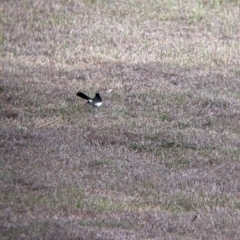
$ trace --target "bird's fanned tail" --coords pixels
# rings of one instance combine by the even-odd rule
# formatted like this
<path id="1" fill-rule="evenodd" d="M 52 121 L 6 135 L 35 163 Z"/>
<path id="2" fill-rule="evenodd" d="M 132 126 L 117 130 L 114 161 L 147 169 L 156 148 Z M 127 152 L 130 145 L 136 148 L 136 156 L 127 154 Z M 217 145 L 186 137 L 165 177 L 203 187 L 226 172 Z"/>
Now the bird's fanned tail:
<path id="1" fill-rule="evenodd" d="M 77 95 L 78 96 L 84 99 L 88 100 L 92 99 L 88 97 L 88 96 L 81 92 L 78 92 Z"/>

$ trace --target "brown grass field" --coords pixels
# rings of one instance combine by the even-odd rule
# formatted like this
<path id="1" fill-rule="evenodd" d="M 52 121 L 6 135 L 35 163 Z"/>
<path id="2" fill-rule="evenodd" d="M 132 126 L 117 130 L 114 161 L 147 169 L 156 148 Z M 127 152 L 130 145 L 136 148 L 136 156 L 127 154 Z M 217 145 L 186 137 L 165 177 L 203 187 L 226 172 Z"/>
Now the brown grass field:
<path id="1" fill-rule="evenodd" d="M 125 0 L 121 1 L 111 0 L 41 0 L 4 1 L 0 0 L 0 162 L 0 239 L 54 239 L 105 240 L 126 239 L 139 240 L 167 239 L 240 240 L 240 0 Z M 75 95 L 80 90 L 91 96 L 98 92 L 103 96 L 103 106 L 96 110 Z"/>

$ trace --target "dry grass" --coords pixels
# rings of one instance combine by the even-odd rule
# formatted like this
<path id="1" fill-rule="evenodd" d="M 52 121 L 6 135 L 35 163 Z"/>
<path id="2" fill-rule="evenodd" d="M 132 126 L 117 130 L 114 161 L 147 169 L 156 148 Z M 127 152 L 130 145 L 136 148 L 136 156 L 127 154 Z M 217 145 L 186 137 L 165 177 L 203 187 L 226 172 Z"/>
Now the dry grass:
<path id="1" fill-rule="evenodd" d="M 84 1 L 70 0 L 26 1 L 0 1 L 1 24 L 0 39 L 0 99 L 1 103 L 0 122 L 1 129 L 0 178 L 1 197 L 0 204 L 0 239 L 194 239 L 238 239 L 240 234 L 240 164 L 240 44 L 240 5 L 238 0 L 215 0 L 145 1 L 141 0 L 121 1 Z M 104 100 L 104 105 L 97 112 L 74 95 L 79 89 L 92 96 L 99 90 Z"/>

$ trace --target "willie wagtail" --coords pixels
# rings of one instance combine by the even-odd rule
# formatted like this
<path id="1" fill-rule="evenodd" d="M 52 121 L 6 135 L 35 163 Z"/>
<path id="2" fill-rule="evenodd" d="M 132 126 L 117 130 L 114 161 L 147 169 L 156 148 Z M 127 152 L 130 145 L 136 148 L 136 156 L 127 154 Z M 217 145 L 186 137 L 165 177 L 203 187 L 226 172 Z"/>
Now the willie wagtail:
<path id="1" fill-rule="evenodd" d="M 100 107 L 102 104 L 102 99 L 99 93 L 96 93 L 95 97 L 93 98 L 88 97 L 88 96 L 81 92 L 78 92 L 77 95 L 78 96 L 82 98 L 87 100 L 87 103 L 89 103 L 93 106 L 96 107 Z"/>

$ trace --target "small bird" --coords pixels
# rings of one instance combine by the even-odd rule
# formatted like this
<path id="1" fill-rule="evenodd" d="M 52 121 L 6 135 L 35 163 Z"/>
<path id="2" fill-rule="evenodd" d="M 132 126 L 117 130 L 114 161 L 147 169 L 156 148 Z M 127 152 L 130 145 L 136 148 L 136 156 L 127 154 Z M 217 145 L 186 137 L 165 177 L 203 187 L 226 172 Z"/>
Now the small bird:
<path id="1" fill-rule="evenodd" d="M 100 107 L 102 104 L 102 99 L 99 93 L 96 93 L 95 97 L 93 98 L 88 97 L 88 96 L 81 92 L 78 92 L 77 95 L 78 96 L 82 98 L 87 100 L 87 103 L 89 103 L 93 106 L 96 107 Z"/>

